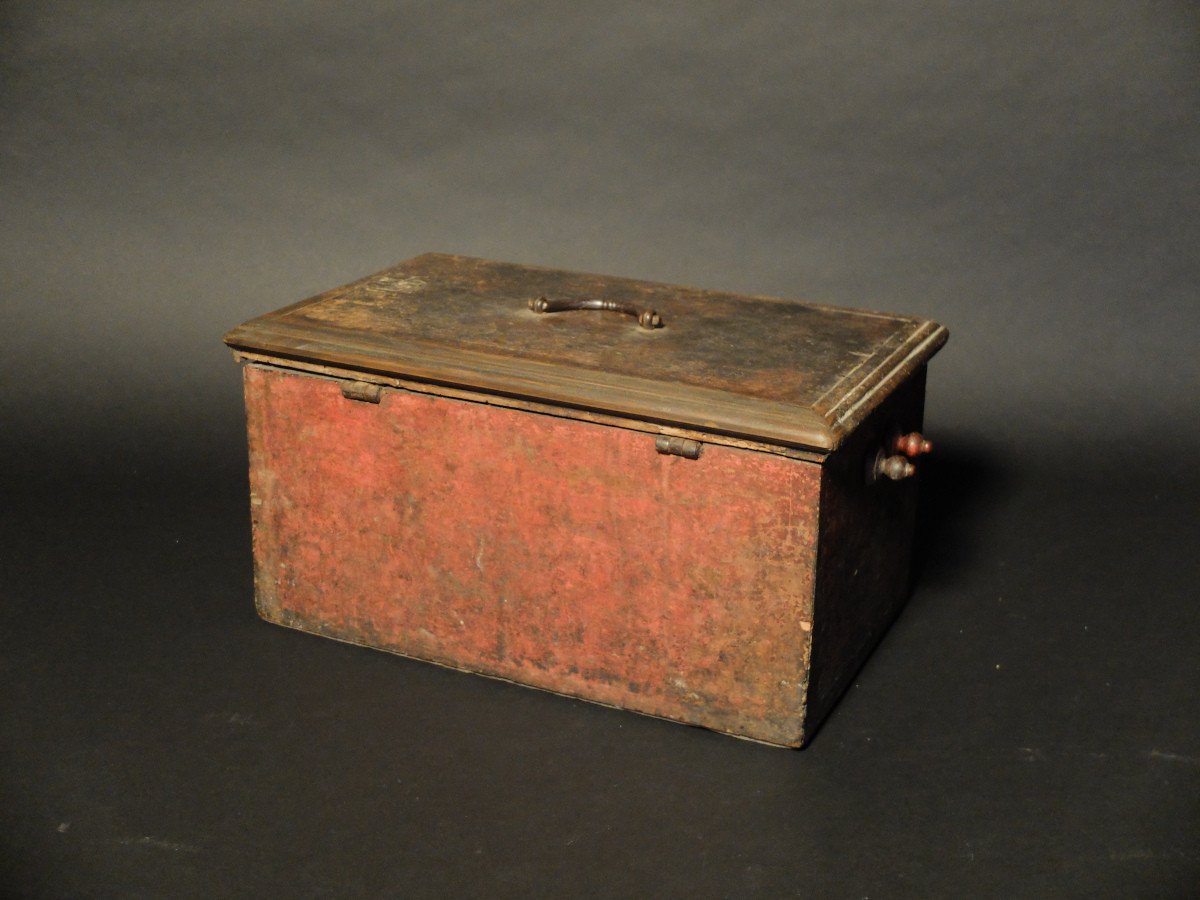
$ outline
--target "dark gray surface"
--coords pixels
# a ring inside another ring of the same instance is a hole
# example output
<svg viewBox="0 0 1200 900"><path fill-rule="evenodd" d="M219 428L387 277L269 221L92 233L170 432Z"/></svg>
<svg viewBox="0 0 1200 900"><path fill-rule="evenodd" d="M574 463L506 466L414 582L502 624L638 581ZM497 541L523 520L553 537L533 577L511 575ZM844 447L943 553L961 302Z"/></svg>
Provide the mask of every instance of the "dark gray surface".
<svg viewBox="0 0 1200 900"><path fill-rule="evenodd" d="M1200 479L1199 277L1200 15L1194 3L878 4L201 4L0 4L0 451L4 452L0 596L0 889L15 896L438 895L1191 896L1200 889L1200 673L1197 669ZM236 322L428 249L929 316L951 327L952 341L931 368L928 420L939 458L925 473L920 579L912 603L808 751L786 753L277 630L253 618L238 377L218 337Z"/></svg>

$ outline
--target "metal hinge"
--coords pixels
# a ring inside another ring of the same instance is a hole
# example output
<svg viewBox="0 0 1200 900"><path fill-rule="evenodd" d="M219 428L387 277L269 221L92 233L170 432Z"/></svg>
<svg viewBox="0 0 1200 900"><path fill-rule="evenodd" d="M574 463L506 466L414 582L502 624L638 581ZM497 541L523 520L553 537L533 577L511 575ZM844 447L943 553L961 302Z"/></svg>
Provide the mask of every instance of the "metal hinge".
<svg viewBox="0 0 1200 900"><path fill-rule="evenodd" d="M382 395L383 385L360 381L342 382L341 389L342 395L348 399L379 404Z"/></svg>
<svg viewBox="0 0 1200 900"><path fill-rule="evenodd" d="M698 441L677 437L661 435L655 438L655 447L658 453L678 456L690 459L698 459L703 445Z"/></svg>

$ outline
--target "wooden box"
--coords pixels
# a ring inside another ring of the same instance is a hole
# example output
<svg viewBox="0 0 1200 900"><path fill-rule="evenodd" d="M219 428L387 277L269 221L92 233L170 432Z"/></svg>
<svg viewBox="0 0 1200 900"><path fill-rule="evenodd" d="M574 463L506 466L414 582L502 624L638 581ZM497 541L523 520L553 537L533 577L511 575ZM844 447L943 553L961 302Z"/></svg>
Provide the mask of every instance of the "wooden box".
<svg viewBox="0 0 1200 900"><path fill-rule="evenodd" d="M271 622L436 663L773 744L800 747L829 710L906 599L919 462L926 362L947 339L946 329L926 320L431 254L243 324L224 338L244 366L257 608Z"/></svg>

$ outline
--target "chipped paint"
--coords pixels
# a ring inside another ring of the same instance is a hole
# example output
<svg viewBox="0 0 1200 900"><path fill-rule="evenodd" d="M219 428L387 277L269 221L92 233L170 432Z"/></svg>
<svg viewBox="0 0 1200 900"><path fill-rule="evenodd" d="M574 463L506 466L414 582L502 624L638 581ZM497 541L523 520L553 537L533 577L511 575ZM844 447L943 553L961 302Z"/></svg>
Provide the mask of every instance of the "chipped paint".
<svg viewBox="0 0 1200 900"><path fill-rule="evenodd" d="M656 452L654 438L645 433L399 390L385 390L378 404L347 401L337 380L249 364L244 368L251 455L257 598L260 614L273 622L458 668L773 743L799 744L803 731L811 630L821 467L775 455L710 444L696 461Z"/></svg>

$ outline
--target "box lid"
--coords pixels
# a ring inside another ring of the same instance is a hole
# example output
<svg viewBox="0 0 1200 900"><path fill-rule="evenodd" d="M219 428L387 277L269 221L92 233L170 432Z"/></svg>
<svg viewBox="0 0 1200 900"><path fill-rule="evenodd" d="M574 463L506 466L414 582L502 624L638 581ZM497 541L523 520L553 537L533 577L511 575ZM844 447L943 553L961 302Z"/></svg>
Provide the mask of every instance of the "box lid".
<svg viewBox="0 0 1200 900"><path fill-rule="evenodd" d="M224 341L234 349L312 363L478 391L816 451L831 451L874 407L940 348L949 334L941 325L923 319L496 262L446 254L425 254L361 280L250 321L228 332Z"/></svg>

